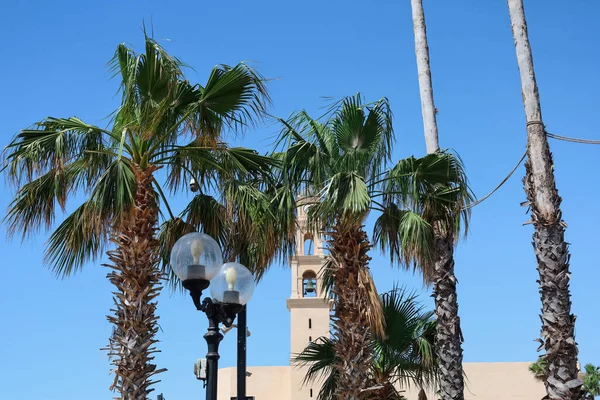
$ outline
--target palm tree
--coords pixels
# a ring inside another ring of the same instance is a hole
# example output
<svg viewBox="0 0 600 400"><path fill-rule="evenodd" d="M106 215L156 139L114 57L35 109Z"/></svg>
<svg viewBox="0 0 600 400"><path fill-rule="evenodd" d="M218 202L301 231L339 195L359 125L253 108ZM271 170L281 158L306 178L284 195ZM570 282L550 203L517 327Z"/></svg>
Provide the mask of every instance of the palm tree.
<svg viewBox="0 0 600 400"><path fill-rule="evenodd" d="M460 226L446 223L450 220L463 221L468 224L469 212L461 212L473 197L466 190L463 196L457 196L453 205L440 210L439 220L431 215L426 217L434 228L434 240L431 247L434 261L431 274L425 271L425 282L433 284L433 293L436 303L436 315L438 319L436 343L436 350L442 366L440 370L440 392L443 400L462 400L464 396L464 375L462 365L463 354L462 347L462 336L459 317L453 254ZM422 109L425 141L428 155L439 151L438 130L436 118L437 110L434 105L433 93L425 19L422 0L411 0L412 13L419 84ZM430 269L426 265L423 269Z"/></svg>
<svg viewBox="0 0 600 400"><path fill-rule="evenodd" d="M443 400L463 398L462 351L461 344L463 339L459 320L453 254L455 245L461 233L467 234L470 209L466 207L473 199L460 159L447 152L436 152L419 159L411 157L398 163L389 173L387 192L398 194L384 198L383 211L375 225L374 242L379 243L381 250L390 249L391 262L399 261L404 265L420 270L426 284L433 284L433 296L435 301L436 329L436 351L440 366L439 382Z"/></svg>
<svg viewBox="0 0 600 400"><path fill-rule="evenodd" d="M585 400L593 400L596 396L600 396L600 367L590 364L586 364L584 368L585 372L583 387L585 394Z"/></svg>
<svg viewBox="0 0 600 400"><path fill-rule="evenodd" d="M547 363L544 358L545 357L538 357L538 360L529 366L529 370L534 376L537 380L544 381L547 379L547 372L548 368Z"/></svg>
<svg viewBox="0 0 600 400"><path fill-rule="evenodd" d="M528 136L526 170L524 186L532 217L531 222L534 226L533 245L536 254L542 310L541 348L545 349L544 357L548 365L548 376L545 382L549 399L579 399L582 382L578 377L577 360L578 351L574 333L575 325L575 317L571 312L571 305L569 285L570 276L569 265L570 255L564 237L565 225L560 207L561 199L556 188L553 160L542 119L539 95L536 81L522 0L508 0L509 11L517 58L521 79L522 95L526 117L526 127Z"/></svg>
<svg viewBox="0 0 600 400"><path fill-rule="evenodd" d="M109 345L109 353L113 359L115 378L111 388L118 391L123 400L144 400L152 390L153 377L164 370L153 364L157 330L156 301L163 276L159 268L159 244L156 234L161 203L171 215L164 191L156 178L156 172L163 167L167 175L167 186L174 192L191 177L206 183L231 166L245 173L269 168L270 160L246 149L228 147L220 141L223 133L252 123L263 111L269 98L262 78L251 68L243 64L214 67L206 85L193 85L184 79L181 62L168 54L155 40L145 36L145 53L139 54L123 44L119 45L111 62L115 75L121 77L121 104L107 129L88 124L77 118L46 118L32 128L21 131L6 149L4 170L8 178L18 189L5 220L11 235L21 231L24 238L44 227L48 230L54 223L57 203L64 212L67 200L78 193L85 195L85 201L53 231L46 246L45 261L58 276L68 276L99 257L106 247L111 270L107 277L116 286L114 314L107 317L114 326Z"/></svg>
<svg viewBox="0 0 600 400"><path fill-rule="evenodd" d="M438 152L421 159L409 158L388 169L394 140L389 103L385 97L373 103L365 103L361 94L338 101L322 119L313 119L305 111L299 112L286 121L280 120L283 126L279 142L285 149L279 156L282 161L282 186L291 188L292 193L314 193L314 199L308 213L308 221L317 231L324 231L328 237L328 259L325 267L331 271L334 299L334 347L341 361L336 364L340 383L336 389L336 399L358 399L369 384L372 352L367 351L371 343L372 332L383 332L384 321L376 290L368 267L369 259L368 253L372 246L362 226L369 212L382 212L390 226L401 226L401 230L389 231L379 236L381 248L390 251L393 260L411 262L415 259L431 264L431 247L434 243L432 225L420 215L438 218L445 217L438 229L449 230L456 226L458 215L447 213L467 191L460 161L449 152ZM410 238L414 242L402 241L400 236Z"/></svg>
<svg viewBox="0 0 600 400"><path fill-rule="evenodd" d="M373 350L371 369L371 385L374 389L369 393L373 398L394 400L403 398L397 388L408 387L414 385L421 387L431 387L437 381L437 362L433 346L435 327L433 312L426 312L413 295L403 290L396 289L382 295L380 298L386 324L385 336L372 335L373 344L369 348ZM317 397L318 400L333 400L335 391L339 384L339 375L334 367L338 359L334 341L324 338L319 338L314 342L310 343L305 350L294 358L294 364L309 367L305 379L306 383L323 378L324 383Z"/></svg>

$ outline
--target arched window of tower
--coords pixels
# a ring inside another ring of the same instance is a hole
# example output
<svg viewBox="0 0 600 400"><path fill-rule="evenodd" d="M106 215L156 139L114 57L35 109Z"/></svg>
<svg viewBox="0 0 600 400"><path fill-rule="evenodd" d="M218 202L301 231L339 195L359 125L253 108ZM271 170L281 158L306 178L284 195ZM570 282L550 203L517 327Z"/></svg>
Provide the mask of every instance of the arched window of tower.
<svg viewBox="0 0 600 400"><path fill-rule="evenodd" d="M317 297L317 277L315 271L310 271L305 271L302 277L302 297Z"/></svg>

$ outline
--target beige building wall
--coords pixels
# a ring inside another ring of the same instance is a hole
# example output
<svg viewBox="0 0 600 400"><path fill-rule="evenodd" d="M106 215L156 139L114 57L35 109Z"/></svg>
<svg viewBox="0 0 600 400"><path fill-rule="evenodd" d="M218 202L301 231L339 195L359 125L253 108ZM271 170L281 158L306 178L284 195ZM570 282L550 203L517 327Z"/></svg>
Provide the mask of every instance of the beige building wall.
<svg viewBox="0 0 600 400"><path fill-rule="evenodd" d="M546 394L543 383L535 379L528 370L529 362L506 362L504 363L463 363L464 369L467 376L465 394L465 400L531 400L540 399ZM253 376L248 378L247 391L248 396L254 396L255 400L312 400L306 393L290 391L292 367L248 367ZM218 400L229 400L236 395L236 368L226 368L219 371L219 395ZM402 394L409 400L417 400L418 392L417 388L411 388ZM429 400L438 400L434 393L428 391L427 395ZM313 399L315 399L318 392L318 388L313 388Z"/></svg>
<svg viewBox="0 0 600 400"><path fill-rule="evenodd" d="M291 368L287 366L250 367L246 370L252 374L247 377L247 397L253 396L257 400L262 399L285 400L290 399L291 375ZM224 368L219 369L218 384L218 400L230 400L234 397L237 397L237 367Z"/></svg>
<svg viewBox="0 0 600 400"><path fill-rule="evenodd" d="M484 362L482 363L463 363L464 371L466 375L465 382L465 400L501 400L505 399L516 400L528 400L541 399L545 394L545 388L542 382L535 379L528 369L531 362ZM415 388L411 388L402 394L409 400L417 400L419 390ZM436 400L440 397L435 397L433 392L431 391L426 393L429 400Z"/></svg>

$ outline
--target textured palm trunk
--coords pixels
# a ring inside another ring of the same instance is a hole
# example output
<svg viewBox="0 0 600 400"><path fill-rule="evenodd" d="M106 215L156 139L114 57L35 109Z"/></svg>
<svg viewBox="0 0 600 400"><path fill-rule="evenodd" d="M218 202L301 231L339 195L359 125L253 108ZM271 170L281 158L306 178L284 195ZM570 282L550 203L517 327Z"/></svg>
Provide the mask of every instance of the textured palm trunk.
<svg viewBox="0 0 600 400"><path fill-rule="evenodd" d="M162 276L157 266L159 260L158 251L158 241L154 238L157 225L158 210L152 186L154 167L149 167L144 170L136 169L137 190L134 204L118 230L114 231L111 240L116 245L116 249L108 252L112 272L107 275L116 288L114 295L115 309L111 310L115 314L106 317L115 326L109 345L110 355L113 360L115 379L110 389L119 392L121 400L146 400L151 390L150 386L158 381L152 381L153 376L165 370L157 370L156 364L151 363L157 350L154 346L157 341L155 335L158 330L156 311L157 303L155 299L159 295Z"/></svg>
<svg viewBox="0 0 600 400"><path fill-rule="evenodd" d="M438 129L436 119L436 110L434 103L433 91L429 57L429 51L426 33L426 28L424 12L422 4L422 0L411 0L412 16L415 41L415 48L420 95L427 153L433 153L439 150L438 135Z"/></svg>
<svg viewBox="0 0 600 400"><path fill-rule="evenodd" d="M440 360L439 381L442 400L464 400L464 383L462 363L462 337L459 318L453 254L454 240L447 234L442 234L440 230L436 230L434 293L436 304L436 317L438 321L436 331L436 352ZM411 0L412 16L415 40L415 48L425 137L427 153L431 154L439 151L438 130L434 102L425 19L422 0Z"/></svg>
<svg viewBox="0 0 600 400"><path fill-rule="evenodd" d="M397 400L402 399L392 383L390 374L394 371L385 370L387 371L374 369L375 370L370 371L370 379L368 383L370 389L365 393L366 395L362 396L363 400Z"/></svg>
<svg viewBox="0 0 600 400"><path fill-rule="evenodd" d="M334 273L334 286L333 290L336 297L333 320L336 338L335 342L335 350L340 362L334 366L340 373L335 395L336 400L357 400L361 398L364 390L368 388L370 380L370 367L372 359L371 344L371 331L368 320L369 306L366 289L361 281L361 270L367 269L370 258L367 254L371 247L366 234L360 225L353 225L346 227L338 223L332 227L330 234L329 250L336 266Z"/></svg>
<svg viewBox="0 0 600 400"><path fill-rule="evenodd" d="M528 140L527 147L528 156L524 186L531 212L534 227L533 244L539 275L539 287L542 305L541 322L542 320L541 339L546 353L544 357L548 365L548 373L546 381L547 399L580 399L582 382L578 377L577 358L578 351L574 335L575 316L571 314L569 258L568 246L564 239L565 226L560 208L561 199L556 188L553 169L553 162L542 118L539 96L534 70L522 0L508 0L508 5L521 80L523 100L526 115Z"/></svg>
<svg viewBox="0 0 600 400"><path fill-rule="evenodd" d="M454 245L454 239L436 234L435 244L436 257L434 266L433 295L435 302L435 312L437 320L436 326L435 347L439 362L439 375L441 396L443 400L464 400L464 382L462 366L463 353L462 348L462 335L458 313L458 306L456 286L457 282L454 272L454 261L453 257Z"/></svg>

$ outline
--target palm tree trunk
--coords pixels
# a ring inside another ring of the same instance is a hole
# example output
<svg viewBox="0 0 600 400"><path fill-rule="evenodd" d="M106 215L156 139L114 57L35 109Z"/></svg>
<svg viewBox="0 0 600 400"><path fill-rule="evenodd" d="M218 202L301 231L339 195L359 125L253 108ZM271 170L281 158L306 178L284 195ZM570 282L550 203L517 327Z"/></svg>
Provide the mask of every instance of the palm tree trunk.
<svg viewBox="0 0 600 400"><path fill-rule="evenodd" d="M339 372L339 382L336 388L335 396L336 400L357 400L361 397L361 393L369 386L370 378L370 366L372 361L371 342L371 331L368 318L369 311L369 305L364 288L361 281L361 269L367 269L370 258L367 254L371 246L368 240L367 235L360 225L352 225L347 227L338 222L332 228L330 234L330 255L333 259L336 266L334 273L334 286L333 290L336 300L334 307L333 323L335 328L335 351L340 361L335 367Z"/></svg>
<svg viewBox="0 0 600 400"><path fill-rule="evenodd" d="M433 280L436 303L435 311L438 322L436 326L436 350L441 366L439 374L442 400L464 400L464 381L462 363L463 354L462 347L462 337L459 318L456 285L457 280L454 274L453 248L454 242L451 232L446 229L435 229L435 236L436 246L434 276ZM427 153L431 154L439 151L439 141L429 59L429 51L426 33L426 27L422 0L411 0L412 15L415 39L415 49L417 61L419 85Z"/></svg>
<svg viewBox="0 0 600 400"><path fill-rule="evenodd" d="M575 315L571 315L569 257L568 246L564 239L565 226L560 208L561 199L556 188L553 170L553 162L542 119L539 96L522 0L507 0L521 81L523 101L526 115L528 140L527 147L528 156L524 186L531 210L534 228L533 243L538 265L540 294L542 303L542 324L541 337L546 353L545 358L548 364L548 376L546 381L547 399L580 399L582 381L578 379L577 360L578 351L574 336Z"/></svg>
<svg viewBox="0 0 600 400"><path fill-rule="evenodd" d="M434 105L432 82L431 75L429 57L429 51L426 33L426 27L424 13L422 4L422 0L411 0L412 13L415 41L415 48L421 104L427 153L430 154L439 150L438 135L438 129L436 119L436 109Z"/></svg>
<svg viewBox="0 0 600 400"><path fill-rule="evenodd" d="M116 249L107 253L111 262L109 266L113 271L107 275L109 279L116 287L114 301L115 305L114 314L106 317L115 326L109 345L110 355L113 360L115 378L110 390L117 390L122 400L146 400L151 390L150 386L158 381L151 381L152 376L166 370L157 370L152 361L157 350L153 347L156 342L155 335L158 330L155 298L159 295L162 276L157 266L159 260L158 249L159 244L155 237L158 214L158 210L152 187L154 167L149 167L142 171L139 167L135 172L137 180L137 190L134 205L112 236L111 241L116 244Z"/></svg>
<svg viewBox="0 0 600 400"><path fill-rule="evenodd" d="M463 354L461 344L463 340L458 313L458 307L456 286L457 282L454 272L454 261L453 257L454 243L452 238L436 235L435 244L436 248L435 273L433 285L433 295L435 302L435 311L437 319L437 326L435 340L436 351L439 359L440 378L440 387L442 399L464 399L464 383L462 365Z"/></svg>

